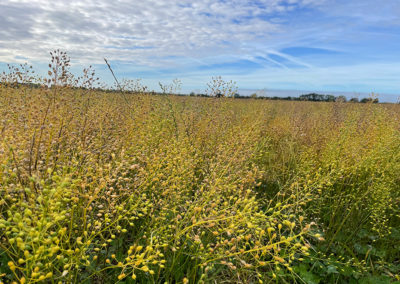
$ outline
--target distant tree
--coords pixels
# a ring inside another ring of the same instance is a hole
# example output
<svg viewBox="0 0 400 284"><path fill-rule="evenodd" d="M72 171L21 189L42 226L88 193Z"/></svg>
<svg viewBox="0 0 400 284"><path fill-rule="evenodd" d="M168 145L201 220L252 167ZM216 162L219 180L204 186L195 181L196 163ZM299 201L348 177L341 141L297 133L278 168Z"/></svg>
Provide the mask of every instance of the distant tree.
<svg viewBox="0 0 400 284"><path fill-rule="evenodd" d="M336 102L343 102L343 103L347 101L346 97L344 96L339 96L336 98Z"/></svg>
<svg viewBox="0 0 400 284"><path fill-rule="evenodd" d="M336 98L334 95L326 95L314 93L309 93L311 94L304 94L299 97L299 100L311 101L326 102L333 102L337 99Z"/></svg>
<svg viewBox="0 0 400 284"><path fill-rule="evenodd" d="M300 96L301 101L302 100L309 101L323 101L324 99L324 95L320 95L315 93L311 93L309 94L304 94Z"/></svg>
<svg viewBox="0 0 400 284"><path fill-rule="evenodd" d="M336 99L337 98L333 95L325 95L324 97L324 101L330 102L334 102Z"/></svg>
<svg viewBox="0 0 400 284"><path fill-rule="evenodd" d="M364 103L377 103L380 101L376 98L364 98L359 102Z"/></svg>
<svg viewBox="0 0 400 284"><path fill-rule="evenodd" d="M350 99L350 102L357 103L359 103L359 99L356 97L354 97Z"/></svg>
<svg viewBox="0 0 400 284"><path fill-rule="evenodd" d="M257 98L257 94L255 93L254 93L250 95L250 98L256 99Z"/></svg>
<svg viewBox="0 0 400 284"><path fill-rule="evenodd" d="M188 95L192 96L196 96L197 95L193 92L192 92Z"/></svg>

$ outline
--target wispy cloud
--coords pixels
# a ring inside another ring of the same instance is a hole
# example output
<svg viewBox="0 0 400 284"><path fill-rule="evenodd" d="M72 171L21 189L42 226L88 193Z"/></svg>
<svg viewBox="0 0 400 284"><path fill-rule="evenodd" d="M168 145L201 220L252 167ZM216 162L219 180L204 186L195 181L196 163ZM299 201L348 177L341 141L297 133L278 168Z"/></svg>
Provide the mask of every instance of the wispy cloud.
<svg viewBox="0 0 400 284"><path fill-rule="evenodd" d="M218 74L235 77L242 88L266 86L274 88L290 87L304 89L305 85L322 89L342 88L348 90L353 88L362 91L376 90L384 92L397 92L400 76L398 68L400 61L400 2L396 0L387 0L377 5L375 0L221 0L214 1L206 0L191 1L187 0L93 1L2 0L0 7L0 62L20 62L28 58L39 66L48 60L48 51L58 48L68 51L75 65L102 64L102 58L106 57L117 66L118 75L144 77L153 85L160 78L179 77L191 87L199 88L206 82L194 82Z"/></svg>

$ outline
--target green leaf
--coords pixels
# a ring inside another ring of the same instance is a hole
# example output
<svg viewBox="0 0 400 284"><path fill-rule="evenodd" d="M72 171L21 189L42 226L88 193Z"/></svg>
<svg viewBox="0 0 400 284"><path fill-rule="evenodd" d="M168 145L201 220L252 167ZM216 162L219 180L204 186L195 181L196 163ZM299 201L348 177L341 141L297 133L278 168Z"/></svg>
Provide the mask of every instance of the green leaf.
<svg viewBox="0 0 400 284"><path fill-rule="evenodd" d="M338 272L336 267L332 265L328 265L327 269L327 273L330 274L334 273L338 274L340 272Z"/></svg>
<svg viewBox="0 0 400 284"><path fill-rule="evenodd" d="M316 284L320 283L321 279L321 278L309 271L308 272L308 267L305 265L301 265L297 267L296 266L295 270L299 275L302 280L308 284Z"/></svg>
<svg viewBox="0 0 400 284"><path fill-rule="evenodd" d="M383 275L379 275L381 276L371 276L360 279L359 282L361 284L389 284L391 283L390 279L391 281L390 277Z"/></svg>

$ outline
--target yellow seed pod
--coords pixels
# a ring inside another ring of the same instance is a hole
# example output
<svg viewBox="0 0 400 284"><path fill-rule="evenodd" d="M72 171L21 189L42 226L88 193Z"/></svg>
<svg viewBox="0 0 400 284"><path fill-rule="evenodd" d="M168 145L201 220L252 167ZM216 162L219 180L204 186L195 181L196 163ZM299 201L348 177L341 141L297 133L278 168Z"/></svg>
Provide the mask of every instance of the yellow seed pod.
<svg viewBox="0 0 400 284"><path fill-rule="evenodd" d="M11 261L10 262L9 260L8 265L10 269L10 270L14 271L16 267L15 268L15 264Z"/></svg>
<svg viewBox="0 0 400 284"><path fill-rule="evenodd" d="M124 278L127 276L123 273L119 275L118 278L120 280L124 279Z"/></svg>
<svg viewBox="0 0 400 284"><path fill-rule="evenodd" d="M303 246L300 248L304 251L308 251L309 248L307 246Z"/></svg>
<svg viewBox="0 0 400 284"><path fill-rule="evenodd" d="M285 263L285 260L282 258L278 256L274 256L274 259L280 262L281 263Z"/></svg>

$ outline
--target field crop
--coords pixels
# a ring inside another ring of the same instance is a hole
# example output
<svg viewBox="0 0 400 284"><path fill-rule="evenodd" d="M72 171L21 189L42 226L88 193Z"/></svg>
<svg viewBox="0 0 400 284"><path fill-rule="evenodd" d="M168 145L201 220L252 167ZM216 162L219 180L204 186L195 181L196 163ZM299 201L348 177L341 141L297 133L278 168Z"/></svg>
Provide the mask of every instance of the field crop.
<svg viewBox="0 0 400 284"><path fill-rule="evenodd" d="M169 95L152 95L146 92L122 93L63 87L36 88L25 85L1 84L0 89L0 283L211 283L392 283L400 279L400 105L301 102L189 97Z"/></svg>

